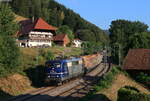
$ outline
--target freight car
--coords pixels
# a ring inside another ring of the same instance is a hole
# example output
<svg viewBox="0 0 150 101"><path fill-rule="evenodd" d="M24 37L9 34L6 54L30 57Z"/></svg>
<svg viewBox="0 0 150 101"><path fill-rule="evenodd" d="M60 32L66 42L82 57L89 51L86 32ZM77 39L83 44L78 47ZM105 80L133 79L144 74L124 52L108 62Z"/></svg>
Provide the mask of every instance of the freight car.
<svg viewBox="0 0 150 101"><path fill-rule="evenodd" d="M45 82L47 83L52 82L56 82L57 84L61 84L63 82L72 78L74 78L80 76L84 74L91 69L93 69L93 67L97 65L101 62L102 59L101 55L94 55L90 56L87 56L79 58L72 58L68 59L56 60L48 61L45 63L46 73L46 77ZM93 66L92 64L93 62ZM86 66L87 65L89 66Z"/></svg>

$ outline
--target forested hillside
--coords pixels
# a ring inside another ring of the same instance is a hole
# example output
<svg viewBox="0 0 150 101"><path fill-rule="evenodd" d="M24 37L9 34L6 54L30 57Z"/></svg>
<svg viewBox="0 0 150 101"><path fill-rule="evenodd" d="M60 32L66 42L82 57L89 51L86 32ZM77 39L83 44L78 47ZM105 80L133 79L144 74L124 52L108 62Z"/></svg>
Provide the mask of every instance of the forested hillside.
<svg viewBox="0 0 150 101"><path fill-rule="evenodd" d="M93 24L83 19L80 15L60 4L53 0L13 0L11 3L13 10L16 14L26 17L32 18L33 16L37 18L37 17L41 17L45 19L49 24L59 27L63 25L65 25L69 26L71 30L75 33L75 37L85 41L103 42L104 43L108 42L108 37L100 28Z"/></svg>
<svg viewBox="0 0 150 101"><path fill-rule="evenodd" d="M111 39L110 44L112 49L112 53L113 59L115 62L120 64L120 66L123 62L123 61L129 50L129 49L133 49L144 48L149 49L150 47L149 42L150 44L150 31L149 33L148 28L149 26L142 22L138 21L133 21L123 20L122 19L118 20L112 21L109 31L110 31L110 41Z"/></svg>

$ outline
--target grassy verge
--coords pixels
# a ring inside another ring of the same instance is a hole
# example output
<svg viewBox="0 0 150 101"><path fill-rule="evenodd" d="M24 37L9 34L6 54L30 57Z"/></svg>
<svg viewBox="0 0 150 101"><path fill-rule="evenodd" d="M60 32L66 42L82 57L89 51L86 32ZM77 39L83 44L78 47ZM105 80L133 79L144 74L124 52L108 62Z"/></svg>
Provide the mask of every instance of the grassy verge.
<svg viewBox="0 0 150 101"><path fill-rule="evenodd" d="M44 64L46 60L47 60L45 56L42 55L42 52L46 53L49 51L55 56L53 57L60 56L79 56L82 54L82 50L80 48L64 47L58 46L54 46L56 47L44 48L20 48L21 55L20 59L21 63L18 70L15 71L11 73L6 73L6 76L4 76L0 77L0 100L1 101L1 99L6 98L10 96L18 95L18 94L22 93L22 92L32 88L40 87L43 85L44 75ZM25 78L28 79L23 82L22 78ZM16 77L13 76L17 74L22 74ZM28 86L26 87L22 86L24 85ZM10 78L10 79L7 78L11 77ZM6 85L6 86L3 85L7 84ZM9 81L9 85L8 83ZM17 90L16 88L17 86ZM14 93L15 91L15 95ZM14 82L11 82L12 81ZM13 89L10 89L11 88ZM7 94L8 93L10 94Z"/></svg>
<svg viewBox="0 0 150 101"><path fill-rule="evenodd" d="M129 86L126 86L124 87L120 89L119 89L118 93L118 97L117 101L150 101L150 95L149 94L141 93L137 88Z"/></svg>
<svg viewBox="0 0 150 101"><path fill-rule="evenodd" d="M48 54L46 53L51 52L54 57L54 58L58 56L65 56L63 57L68 56L66 57L73 56L79 56L83 53L82 52L81 48L65 47L57 46L53 46L55 47L45 48L20 48L21 52L22 58L21 57L22 61L21 68L20 73L27 76L32 81L33 85L34 86L38 87L42 85L43 81L39 81L43 79L43 76L38 77L40 76L38 75L44 75L44 64L46 60L47 62L47 55L45 58L45 54Z"/></svg>
<svg viewBox="0 0 150 101"><path fill-rule="evenodd" d="M38 65L42 65L44 64L46 60L44 56L43 58L42 54L41 56L42 52L46 52L45 53L49 51L51 51L54 55L55 57L60 56L80 56L82 54L82 50L80 48L64 47L58 46L54 46L56 47L44 48L20 48L21 52L21 60L22 62L21 66L22 70L25 70L34 66Z"/></svg>
<svg viewBox="0 0 150 101"><path fill-rule="evenodd" d="M89 100L93 99L97 92L102 90L106 88L108 88L112 85L113 81L115 78L115 76L121 72L121 69L117 67L112 67L111 71L107 73L107 74L103 76L101 80L97 83L98 84L93 87L94 90L90 92L84 97L78 100L81 101L91 101Z"/></svg>

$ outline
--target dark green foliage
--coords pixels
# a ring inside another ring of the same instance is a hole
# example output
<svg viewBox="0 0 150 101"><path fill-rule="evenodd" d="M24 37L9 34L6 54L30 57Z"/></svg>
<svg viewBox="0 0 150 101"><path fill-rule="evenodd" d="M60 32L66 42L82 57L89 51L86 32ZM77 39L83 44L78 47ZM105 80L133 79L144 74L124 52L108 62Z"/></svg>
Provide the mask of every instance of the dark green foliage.
<svg viewBox="0 0 150 101"><path fill-rule="evenodd" d="M98 91L102 90L102 89L110 87L114 79L115 75L119 73L120 72L120 68L118 67L113 67L110 72L109 72L105 75L104 76L102 79L101 78L99 82L96 86L95 85L93 89L95 90L90 91L86 96L78 100L81 101L89 101L94 98ZM101 94L101 99L103 99L103 101L110 101L106 96L102 95Z"/></svg>
<svg viewBox="0 0 150 101"><path fill-rule="evenodd" d="M5 75L3 74L8 75L4 73L6 73L6 72L10 73L17 70L20 62L19 57L19 50L16 44L15 43L14 39L12 37L6 36L1 36L0 34L0 68L1 66L0 71L0 75L2 75L0 76Z"/></svg>
<svg viewBox="0 0 150 101"><path fill-rule="evenodd" d="M115 20L117 21L112 21L111 25L109 30L111 34L110 35L112 51L113 59L115 61L121 65L125 56L127 55L129 49L134 48L150 48L149 43L148 45L149 41L149 38L150 34L148 32L148 26L145 24L141 22L137 21L133 22L125 20Z"/></svg>
<svg viewBox="0 0 150 101"><path fill-rule="evenodd" d="M141 72L142 73L137 74L136 79L137 81L146 85L149 87L150 87L150 82L149 84L150 80L150 74Z"/></svg>
<svg viewBox="0 0 150 101"><path fill-rule="evenodd" d="M72 31L67 25L64 25L62 26L58 29L56 33L59 34L67 34L70 40L72 41L74 39L74 35Z"/></svg>
<svg viewBox="0 0 150 101"><path fill-rule="evenodd" d="M149 46L150 40L150 32L143 32L141 33L136 33L130 37L130 43L129 44L130 48L150 48L150 44Z"/></svg>
<svg viewBox="0 0 150 101"><path fill-rule="evenodd" d="M105 88L106 88L110 87L114 79L115 75L119 73L120 71L117 67L113 67L110 72L109 72L102 78L98 84L94 87L95 91L99 91Z"/></svg>
<svg viewBox="0 0 150 101"><path fill-rule="evenodd" d="M15 39L11 37L12 35L16 33L17 25L14 21L15 18L14 17L12 12L10 8L7 4L0 4L0 13L1 11L0 16L0 76L3 76L18 70L19 69L19 65L20 61L19 56L20 55L19 50L16 44Z"/></svg>
<svg viewBox="0 0 150 101"><path fill-rule="evenodd" d="M39 52L39 56L41 56L45 58L47 60L54 60L55 58L54 53L50 52L52 51L47 51L41 50Z"/></svg>
<svg viewBox="0 0 150 101"><path fill-rule="evenodd" d="M54 54L50 51L48 51L45 55L46 60L54 60Z"/></svg>
<svg viewBox="0 0 150 101"><path fill-rule="evenodd" d="M121 88L118 92L118 100L116 101L150 101L150 95L142 93L139 92L136 88L132 87L125 87Z"/></svg>
<svg viewBox="0 0 150 101"><path fill-rule="evenodd" d="M7 35L14 35L16 32L18 28L18 26L14 19L15 19L14 15L9 5L8 4L4 4L0 3L0 35L4 34Z"/></svg>
<svg viewBox="0 0 150 101"><path fill-rule="evenodd" d="M32 82L32 86L37 87L43 87L44 86L45 74L45 66L41 65L39 65L37 66L28 68L28 69L24 71L29 78Z"/></svg>
<svg viewBox="0 0 150 101"><path fill-rule="evenodd" d="M95 36L93 32L88 29L83 29L82 31L81 29L78 33L78 37L82 40L85 41L89 41L92 42L90 41L95 42L96 41L96 37L93 36Z"/></svg>
<svg viewBox="0 0 150 101"><path fill-rule="evenodd" d="M131 90L133 90L137 92L141 92L136 88L131 86L125 86L124 88Z"/></svg>
<svg viewBox="0 0 150 101"><path fill-rule="evenodd" d="M88 40L88 38L93 41L98 42L108 43L109 38L108 37L100 28L83 19L79 14L77 14L73 11L60 4L53 0L13 0L13 2L11 4L15 13L26 17L30 17L34 16L35 18L40 17L44 18L48 23L53 25L59 27L63 25L67 25L74 33L78 33L79 30L84 30L88 29L90 33L82 33L82 37L87 37L84 39ZM80 38L78 37L80 36L76 35L77 38Z"/></svg>
<svg viewBox="0 0 150 101"><path fill-rule="evenodd" d="M97 43L95 42L83 42L82 46L84 54L86 55L96 53L101 51L103 46L102 43L98 42Z"/></svg>

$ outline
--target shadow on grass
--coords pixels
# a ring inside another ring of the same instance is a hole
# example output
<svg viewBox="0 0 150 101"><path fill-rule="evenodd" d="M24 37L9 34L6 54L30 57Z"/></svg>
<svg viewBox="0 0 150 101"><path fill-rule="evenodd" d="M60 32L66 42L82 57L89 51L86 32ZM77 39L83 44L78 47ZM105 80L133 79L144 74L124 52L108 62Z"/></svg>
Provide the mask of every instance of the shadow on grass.
<svg viewBox="0 0 150 101"><path fill-rule="evenodd" d="M50 101L54 100L58 101L56 100L61 101L112 101L108 99L105 95L101 94L96 94L91 97L92 98L86 98L88 99L78 96L75 97L71 96L59 96L61 95L56 96L52 96L45 94L41 94L43 95L39 94L35 96L34 94L34 96L30 94L24 94L26 95L22 95L14 97L8 100L5 101L10 101L15 100L20 101L31 100L32 98L32 101Z"/></svg>
<svg viewBox="0 0 150 101"><path fill-rule="evenodd" d="M61 86L57 86L61 88L56 88L56 90L52 90L51 94L50 91L47 96L47 93L40 94L34 95L33 95L30 93L25 94L14 97L12 97L14 98L7 101L12 101L13 99L17 99L17 101L23 101L27 100L26 101L30 100L35 101L49 101L53 100L62 101L110 101L105 95L101 94L94 94L88 95L84 97L80 96L81 95L85 95L89 92L85 89L87 88L80 89L76 89L79 95L75 96L73 94L75 93L71 93L68 97L68 95L64 95L58 94L56 96L54 96L56 93L58 93L57 90L62 88L62 86L64 90L66 86L66 88L67 90L69 85L65 84ZM36 87L40 87L43 86L44 82L44 70L45 70L44 66L38 66L34 68L31 68L25 71L32 82L32 85ZM86 76L83 78L87 83L94 80L95 79L100 79L100 77L98 76ZM82 93L82 90L86 90L84 91ZM90 84L93 85L93 84L94 83ZM54 95L52 96L50 95Z"/></svg>
<svg viewBox="0 0 150 101"><path fill-rule="evenodd" d="M77 97L77 99L73 98L75 99L71 101L111 101L106 95L102 94L95 94L93 95L88 95L82 98L78 99Z"/></svg>
<svg viewBox="0 0 150 101"><path fill-rule="evenodd" d="M8 99L12 97L11 95L1 90L0 91L0 101L3 101Z"/></svg>
<svg viewBox="0 0 150 101"><path fill-rule="evenodd" d="M40 87L44 86L45 72L45 67L43 65L39 65L35 67L32 67L24 71L25 72L32 83L32 86L36 87Z"/></svg>
<svg viewBox="0 0 150 101"><path fill-rule="evenodd" d="M112 101L108 98L107 97L107 96L103 94L95 94L94 96L93 94L93 98L92 101ZM89 99L89 101L90 101L90 100Z"/></svg>

